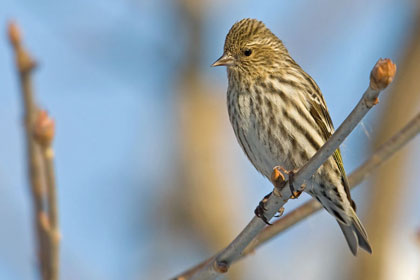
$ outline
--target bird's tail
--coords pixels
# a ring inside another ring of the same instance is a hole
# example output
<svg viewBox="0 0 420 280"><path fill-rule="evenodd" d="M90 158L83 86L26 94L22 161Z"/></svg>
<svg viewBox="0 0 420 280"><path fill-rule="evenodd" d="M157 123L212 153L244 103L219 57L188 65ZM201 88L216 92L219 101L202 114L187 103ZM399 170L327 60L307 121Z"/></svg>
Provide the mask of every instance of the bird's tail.
<svg viewBox="0 0 420 280"><path fill-rule="evenodd" d="M368 240L367 233L357 216L353 210L351 217L351 224L347 225L337 220L340 227L345 237L349 247L352 253L356 256L358 247L359 247L371 254L372 250Z"/></svg>

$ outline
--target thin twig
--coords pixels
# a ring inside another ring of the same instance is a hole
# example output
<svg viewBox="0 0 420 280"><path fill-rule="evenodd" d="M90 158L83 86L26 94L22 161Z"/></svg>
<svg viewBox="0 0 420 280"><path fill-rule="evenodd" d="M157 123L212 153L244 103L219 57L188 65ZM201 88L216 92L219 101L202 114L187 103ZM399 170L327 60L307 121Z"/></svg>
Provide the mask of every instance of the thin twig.
<svg viewBox="0 0 420 280"><path fill-rule="evenodd" d="M32 135L32 130L36 115L37 109L34 101L31 78L31 74L36 64L27 51L23 47L21 43L20 32L16 23L10 23L8 27L9 38L15 53L16 66L18 71L23 100L27 151L28 159L28 167L34 211L34 218L36 225L38 244L38 257L42 275L45 280L47 276L48 250L47 249L48 243L46 235L45 220L45 210L43 206L43 194L45 190L42 179L42 164L40 151Z"/></svg>
<svg viewBox="0 0 420 280"><path fill-rule="evenodd" d="M328 159L372 107L378 103L378 97L380 92L387 87L394 77L396 70L395 65L388 59L380 59L372 70L371 73L369 86L356 106L350 114L338 129L322 147L294 176L294 187L299 186L298 191L303 191L305 181L309 179L324 162ZM190 275L183 274L177 277L177 279L213 279L217 277L221 274L227 272L231 264L240 257L244 250L258 234L264 228L265 224L260 218L254 217L241 233L223 250L199 269L192 271ZM274 187L273 194L268 199L265 205L266 209L265 216L269 221L288 200L292 194L289 186L289 182L287 181L280 187Z"/></svg>
<svg viewBox="0 0 420 280"><path fill-rule="evenodd" d="M49 280L54 280L58 279L59 263L59 240L60 238L58 226L58 213L56 188L54 166L54 151L52 147L52 142L54 138L55 130L55 126L54 122L45 111L39 111L34 127L34 137L40 147L44 166L44 174L48 197L46 201L48 210L48 251L49 249L48 274Z"/></svg>
<svg viewBox="0 0 420 280"><path fill-rule="evenodd" d="M52 147L46 147L42 149L43 156L45 173L47 185L48 193L49 215L50 227L48 232L49 236L49 260L48 265L49 269L49 279L54 280L58 279L59 265L59 246L60 236L58 226L58 213L56 188L55 184L54 165L54 152Z"/></svg>
<svg viewBox="0 0 420 280"><path fill-rule="evenodd" d="M420 112L402 129L396 133L376 151L373 155L354 171L348 177L351 188L358 186L372 171L381 165L390 157L403 147L420 132ZM255 251L255 249L259 247L275 237L280 233L301 221L323 208L316 200L312 199L305 203L292 211L275 222L272 226L266 227L261 231L245 249L238 260ZM213 259L215 258L215 255L185 272L179 277L176 279L187 279L194 273Z"/></svg>
<svg viewBox="0 0 420 280"><path fill-rule="evenodd" d="M22 46L20 32L16 24L10 23L8 27L9 39L15 53L16 64L19 75L23 98L27 152L28 156L28 166L34 211L34 218L36 225L38 244L38 259L43 280L58 280L59 250L58 216L56 197L56 190L54 174L53 151L51 144L54 136L54 122L50 119L44 111L40 111L35 104L31 81L31 74L36 64L29 54Z"/></svg>
<svg viewBox="0 0 420 280"><path fill-rule="evenodd" d="M381 146L373 155L354 171L350 174L349 178L350 188L353 188L360 184L366 177L370 175L373 170L377 168L396 152L406 144L418 134L420 133L420 112L402 129ZM254 251L255 249L281 232L285 230L321 209L322 207L317 201L312 199L278 220L271 226L264 229L250 244L243 252L242 256Z"/></svg>

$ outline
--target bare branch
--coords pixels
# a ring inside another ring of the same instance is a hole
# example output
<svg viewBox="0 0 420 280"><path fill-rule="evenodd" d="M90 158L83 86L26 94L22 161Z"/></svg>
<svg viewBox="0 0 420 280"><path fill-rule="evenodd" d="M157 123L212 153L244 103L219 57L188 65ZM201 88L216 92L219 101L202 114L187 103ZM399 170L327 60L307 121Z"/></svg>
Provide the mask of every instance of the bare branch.
<svg viewBox="0 0 420 280"><path fill-rule="evenodd" d="M9 40L15 53L16 66L18 71L23 100L26 138L26 145L28 160L28 167L34 211L34 219L36 226L38 242L38 258L40 269L43 279L55 280L58 279L58 245L59 241L58 228L58 221L55 184L53 162L53 151L51 145L54 134L54 124L43 111L38 115L39 110L34 101L34 95L32 87L31 75L36 65L34 60L21 44L21 35L18 26L13 22L8 25L8 34ZM46 193L49 193L46 199Z"/></svg>
<svg viewBox="0 0 420 280"><path fill-rule="evenodd" d="M372 107L378 103L378 98L379 94L392 80L396 71L396 66L388 59L380 59L376 64L371 72L369 86L356 106L339 128L321 148L294 176L294 185L299 186L298 191L304 191L303 185L332 154L339 146ZM254 217L241 233L224 249L199 269L190 270L188 274L183 274L175 279L213 279L228 271L230 265L236 260L240 258L243 251L266 225L259 217ZM275 214L288 200L292 194L287 180L282 186L276 186L273 191L273 195L270 196L265 204L266 208L265 215L269 221Z"/></svg>
<svg viewBox="0 0 420 280"><path fill-rule="evenodd" d="M396 152L400 149L418 134L420 133L420 113L409 122L409 123L386 142L366 161L354 171L350 174L349 179L350 187L353 188L360 184L373 170L377 168ZM242 256L254 251L258 247L275 236L314 213L322 208L322 207L317 201L312 199L278 220L271 226L264 229L250 244L243 252Z"/></svg>
<svg viewBox="0 0 420 280"><path fill-rule="evenodd" d="M363 181L370 173L403 147L420 132L420 112L405 127L399 131L379 148L374 154L359 167L349 175L349 180L351 188L355 187ZM317 201L312 199L299 207L295 209L275 222L272 226L266 227L261 231L245 249L238 260L255 251L256 249L282 232L313 214L322 208L322 207ZM185 272L176 279L188 279L194 273L209 262L214 259L215 255Z"/></svg>
<svg viewBox="0 0 420 280"><path fill-rule="evenodd" d="M15 53L16 66L18 71L23 100L26 137L26 146L28 157L28 167L34 211L34 218L36 225L38 241L38 256L42 274L45 279L46 276L48 257L45 222L42 217L45 216L43 205L43 194L44 190L42 180L42 165L40 151L32 136L32 129L37 109L34 103L31 78L31 74L36 64L27 51L23 47L21 43L21 36L18 26L12 22L8 27L9 39Z"/></svg>
<svg viewBox="0 0 420 280"><path fill-rule="evenodd" d="M47 188L47 192L48 196L46 201L48 210L48 250L49 259L47 264L48 278L50 280L54 280L58 279L59 263L59 244L60 236L58 226L58 213L54 165L54 152L51 144L53 140L55 132L55 123L48 115L46 111L39 111L34 127L34 137L41 149L41 155L43 160L45 181Z"/></svg>

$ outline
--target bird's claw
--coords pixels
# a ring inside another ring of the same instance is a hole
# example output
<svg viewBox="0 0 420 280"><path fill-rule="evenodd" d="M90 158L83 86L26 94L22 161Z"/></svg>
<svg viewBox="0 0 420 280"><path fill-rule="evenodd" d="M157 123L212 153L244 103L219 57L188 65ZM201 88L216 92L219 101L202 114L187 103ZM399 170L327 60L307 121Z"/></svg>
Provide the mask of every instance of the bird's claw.
<svg viewBox="0 0 420 280"><path fill-rule="evenodd" d="M282 172L286 170L284 168L280 166L276 166L275 168L274 166L271 176L271 181L274 186L278 189L281 189L283 184L285 181L285 177Z"/></svg>
<svg viewBox="0 0 420 280"><path fill-rule="evenodd" d="M298 198L301 194L303 192L299 191L296 191L294 187L294 179L295 171L293 170L290 171L281 166L278 166L274 167L273 172L271 178L272 183L277 187L281 183L285 181L285 177L283 173L287 175L288 175L289 185L290 190L292 194L290 198L294 199Z"/></svg>
<svg viewBox="0 0 420 280"><path fill-rule="evenodd" d="M279 213L274 216L274 217L278 218L282 216L285 210L284 207L281 207L278 212Z"/></svg>
<svg viewBox="0 0 420 280"><path fill-rule="evenodd" d="M297 198L297 196L295 196L295 193L297 193L294 188L294 171L289 171L288 176L289 174L289 184L290 190L292 194L291 198Z"/></svg>
<svg viewBox="0 0 420 280"><path fill-rule="evenodd" d="M302 193L302 191L298 191L292 190L292 186L291 188L292 194L290 198L291 199L297 199Z"/></svg>
<svg viewBox="0 0 420 280"><path fill-rule="evenodd" d="M265 216L264 213L267 209L266 210L265 204L268 199L272 193L269 193L260 201L258 206L256 208L254 212L256 216L263 220L267 225L272 225Z"/></svg>

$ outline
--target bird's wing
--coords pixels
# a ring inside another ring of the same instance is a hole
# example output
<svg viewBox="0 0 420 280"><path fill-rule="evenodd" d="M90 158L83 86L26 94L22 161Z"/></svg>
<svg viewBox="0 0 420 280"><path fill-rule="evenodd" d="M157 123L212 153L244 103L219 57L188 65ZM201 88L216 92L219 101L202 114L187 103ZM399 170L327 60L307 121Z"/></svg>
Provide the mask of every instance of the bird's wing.
<svg viewBox="0 0 420 280"><path fill-rule="evenodd" d="M334 131L333 124L327 108L326 103L323 97L319 88L310 76L308 74L308 78L311 81L315 91L315 98L309 94L309 99L310 113L314 119L316 123L320 129L323 137L326 142ZM355 204L351 197L350 193L348 180L345 172L341 155L339 147L332 155L339 169L342 176L342 179L346 194L351 204L354 209L356 208Z"/></svg>

